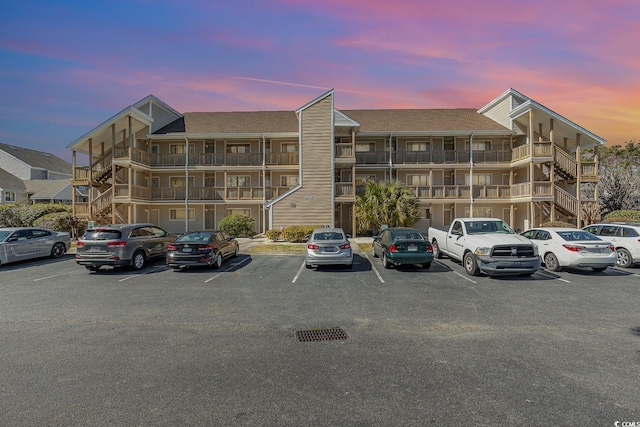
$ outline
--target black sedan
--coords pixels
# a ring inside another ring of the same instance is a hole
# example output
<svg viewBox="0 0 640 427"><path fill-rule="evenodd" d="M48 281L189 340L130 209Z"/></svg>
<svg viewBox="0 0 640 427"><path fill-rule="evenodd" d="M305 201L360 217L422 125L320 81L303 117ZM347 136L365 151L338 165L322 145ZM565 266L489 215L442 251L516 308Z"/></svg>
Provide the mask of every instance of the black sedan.
<svg viewBox="0 0 640 427"><path fill-rule="evenodd" d="M169 245L166 257L166 264L175 270L187 267L196 266L205 266L219 268L222 264L224 259L230 257L237 257L239 254L239 245L234 236L230 236L226 232L218 230L200 230L186 233L182 235Z"/></svg>

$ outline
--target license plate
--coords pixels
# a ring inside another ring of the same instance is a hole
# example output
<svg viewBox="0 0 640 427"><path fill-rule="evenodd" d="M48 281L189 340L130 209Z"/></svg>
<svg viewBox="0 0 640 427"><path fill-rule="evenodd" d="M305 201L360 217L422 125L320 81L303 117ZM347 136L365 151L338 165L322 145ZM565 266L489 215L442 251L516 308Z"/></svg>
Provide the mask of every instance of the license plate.
<svg viewBox="0 0 640 427"><path fill-rule="evenodd" d="M183 248L182 252L189 253L190 253L192 252L192 248L188 247L184 247L186 248Z"/></svg>
<svg viewBox="0 0 640 427"><path fill-rule="evenodd" d="M94 247L90 247L89 250L91 252L99 252L101 251L101 247L97 246L92 246Z"/></svg>
<svg viewBox="0 0 640 427"><path fill-rule="evenodd" d="M416 251L418 250L417 245L409 245L408 247L408 251Z"/></svg>
<svg viewBox="0 0 640 427"><path fill-rule="evenodd" d="M336 252L334 248L330 247L325 247L324 250L324 252Z"/></svg>

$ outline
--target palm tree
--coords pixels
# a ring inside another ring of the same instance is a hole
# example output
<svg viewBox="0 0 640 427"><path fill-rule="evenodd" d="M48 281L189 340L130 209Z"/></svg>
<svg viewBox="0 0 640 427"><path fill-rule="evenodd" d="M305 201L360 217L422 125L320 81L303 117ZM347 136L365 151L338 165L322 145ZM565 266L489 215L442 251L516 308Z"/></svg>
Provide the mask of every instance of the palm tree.
<svg viewBox="0 0 640 427"><path fill-rule="evenodd" d="M417 199L412 189L397 181L386 182L370 180L366 182L365 192L357 198L355 206L359 232L365 232L372 229L378 230L383 225L387 225L390 227L404 226L409 227L413 226L419 218L419 213L417 205Z"/></svg>

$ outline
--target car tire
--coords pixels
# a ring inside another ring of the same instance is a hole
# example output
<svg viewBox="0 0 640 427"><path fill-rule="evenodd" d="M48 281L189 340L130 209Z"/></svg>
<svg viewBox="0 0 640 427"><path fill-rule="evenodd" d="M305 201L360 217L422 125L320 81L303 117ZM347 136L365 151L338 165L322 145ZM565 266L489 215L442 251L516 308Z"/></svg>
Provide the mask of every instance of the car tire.
<svg viewBox="0 0 640 427"><path fill-rule="evenodd" d="M145 255L142 251L138 251L134 253L134 254L131 261L131 267L134 271L138 271L145 267L146 261L146 257Z"/></svg>
<svg viewBox="0 0 640 427"><path fill-rule="evenodd" d="M171 266L172 270L175 271L179 271L181 270L180 266Z"/></svg>
<svg viewBox="0 0 640 427"><path fill-rule="evenodd" d="M239 256L239 245L236 245L234 252L234 255L232 256L237 257Z"/></svg>
<svg viewBox="0 0 640 427"><path fill-rule="evenodd" d="M100 268L101 267L95 266L85 265L85 268L90 271L95 272L97 272Z"/></svg>
<svg viewBox="0 0 640 427"><path fill-rule="evenodd" d="M421 265L423 269L429 269L431 266L431 262L426 262L428 263L422 263Z"/></svg>
<svg viewBox="0 0 640 427"><path fill-rule="evenodd" d="M65 253L66 251L66 247L64 243L58 242L53 245L53 246L51 250L51 255L50 253L51 258L58 258L62 257Z"/></svg>
<svg viewBox="0 0 640 427"><path fill-rule="evenodd" d="M223 258L221 252L218 252L216 255L215 261L213 265L214 268L218 269L222 266Z"/></svg>
<svg viewBox="0 0 640 427"><path fill-rule="evenodd" d="M559 264L559 262L557 258L553 253L550 252L544 255L544 261L546 269L550 271L558 272L562 270L562 268Z"/></svg>
<svg viewBox="0 0 640 427"><path fill-rule="evenodd" d="M467 252L464 256L463 261L463 265L468 275L473 276L479 276L480 272L475 256L471 252Z"/></svg>
<svg viewBox="0 0 640 427"><path fill-rule="evenodd" d="M392 265L389 261L385 253L383 253L382 260L384 268L389 269L393 266Z"/></svg>
<svg viewBox="0 0 640 427"><path fill-rule="evenodd" d="M434 239L432 242L432 246L433 250L434 258L438 259L442 259L443 257L443 256L440 250L437 240Z"/></svg>
<svg viewBox="0 0 640 427"><path fill-rule="evenodd" d="M372 244L372 248L371 253L373 258L377 258L378 256L375 251L375 249L373 245Z"/></svg>
<svg viewBox="0 0 640 427"><path fill-rule="evenodd" d="M628 268L632 266L633 262L633 260L630 253L627 249L622 248L618 248L617 251L617 265L620 267L624 268Z"/></svg>
<svg viewBox="0 0 640 427"><path fill-rule="evenodd" d="M608 267L594 267L591 269L595 272L603 272Z"/></svg>
<svg viewBox="0 0 640 427"><path fill-rule="evenodd" d="M312 265L307 263L305 263L305 267L308 269L311 269L312 267Z"/></svg>

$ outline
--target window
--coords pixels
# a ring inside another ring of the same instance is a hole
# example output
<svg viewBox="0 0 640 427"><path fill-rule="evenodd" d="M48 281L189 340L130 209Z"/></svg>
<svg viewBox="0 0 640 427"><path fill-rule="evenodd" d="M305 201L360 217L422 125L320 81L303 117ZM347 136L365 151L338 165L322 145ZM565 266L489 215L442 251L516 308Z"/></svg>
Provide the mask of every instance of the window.
<svg viewBox="0 0 640 427"><path fill-rule="evenodd" d="M170 209L170 220L184 220L185 218L185 210L184 208L182 209ZM189 217L189 220L194 220L195 218L195 209L190 208L188 213Z"/></svg>
<svg viewBox="0 0 640 427"><path fill-rule="evenodd" d="M7 202L15 202L16 200L16 194L13 192L5 192L4 195L4 201Z"/></svg>
<svg viewBox="0 0 640 427"><path fill-rule="evenodd" d="M492 217L492 208L474 207L472 217L479 218L488 218ZM469 217L469 207L465 207L465 217Z"/></svg>
<svg viewBox="0 0 640 427"><path fill-rule="evenodd" d="M283 143L281 146L281 152L285 152L289 153L294 152L298 152L298 144L296 143Z"/></svg>
<svg viewBox="0 0 640 427"><path fill-rule="evenodd" d="M170 147L170 153L173 154L185 154L185 144L171 144ZM193 144L189 144L189 153L193 154L194 152L195 154L195 145Z"/></svg>
<svg viewBox="0 0 640 427"><path fill-rule="evenodd" d="M473 151L487 151L491 150L491 141L474 141L473 144ZM465 147L468 152L470 149L470 142L467 140L465 144Z"/></svg>
<svg viewBox="0 0 640 427"><path fill-rule="evenodd" d="M286 187L294 187L298 185L299 183L299 177L296 175L292 175L290 176L281 176L281 186Z"/></svg>
<svg viewBox="0 0 640 427"><path fill-rule="evenodd" d="M170 177L170 187L174 188L177 187L185 187L186 182L186 177ZM189 176L189 180L188 181L189 187L194 187L195 185L195 177L191 176Z"/></svg>
<svg viewBox="0 0 640 427"><path fill-rule="evenodd" d="M42 230L36 229L31 231L34 238L45 237L50 236L51 234L51 232L46 230Z"/></svg>
<svg viewBox="0 0 640 427"><path fill-rule="evenodd" d="M406 184L412 186L429 186L429 175L407 175Z"/></svg>
<svg viewBox="0 0 640 427"><path fill-rule="evenodd" d="M491 185L492 181L492 175L490 174L473 174L473 185ZM469 180L470 182L469 174L465 174L465 185L470 185Z"/></svg>
<svg viewBox="0 0 640 427"><path fill-rule="evenodd" d="M250 153L250 144L246 143L241 143L243 144L228 144L226 148L226 152L229 153Z"/></svg>
<svg viewBox="0 0 640 427"><path fill-rule="evenodd" d="M251 185L251 181L250 176L237 176L229 175L231 176L227 176L227 187L248 187Z"/></svg>
<svg viewBox="0 0 640 427"><path fill-rule="evenodd" d="M427 142L407 142L407 151L428 151L429 147L429 143Z"/></svg>
<svg viewBox="0 0 640 427"><path fill-rule="evenodd" d="M639 234L635 229L626 227L621 227L622 235L622 237L637 237L640 235Z"/></svg>
<svg viewBox="0 0 640 427"><path fill-rule="evenodd" d="M362 142L356 144L356 152L371 152L375 151L375 142Z"/></svg>
<svg viewBox="0 0 640 427"><path fill-rule="evenodd" d="M227 209L227 215L238 214L249 216L251 216L251 211L250 209L234 208L232 209Z"/></svg>

